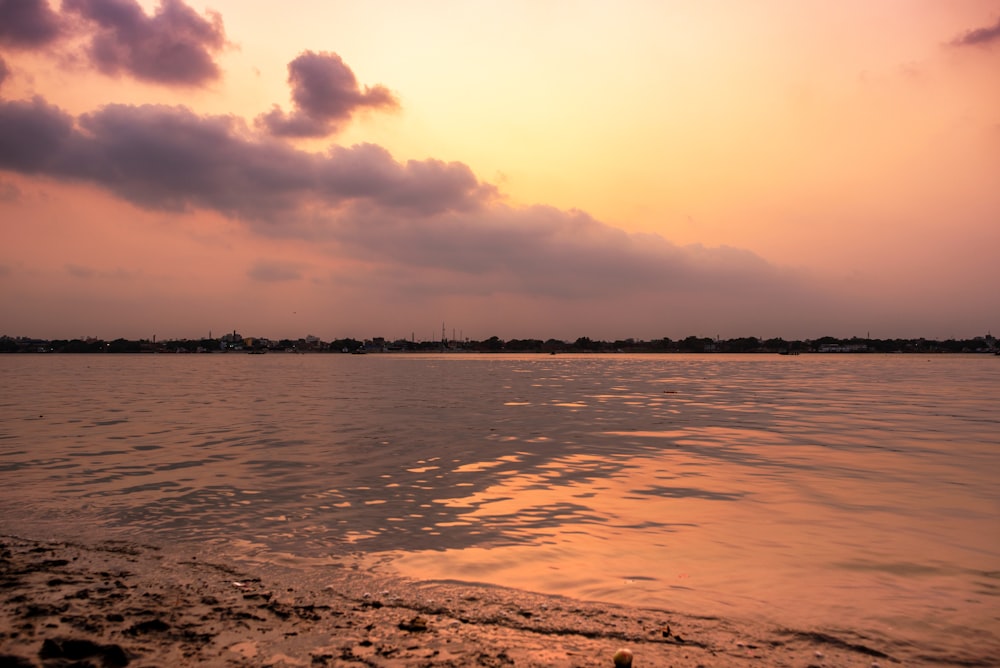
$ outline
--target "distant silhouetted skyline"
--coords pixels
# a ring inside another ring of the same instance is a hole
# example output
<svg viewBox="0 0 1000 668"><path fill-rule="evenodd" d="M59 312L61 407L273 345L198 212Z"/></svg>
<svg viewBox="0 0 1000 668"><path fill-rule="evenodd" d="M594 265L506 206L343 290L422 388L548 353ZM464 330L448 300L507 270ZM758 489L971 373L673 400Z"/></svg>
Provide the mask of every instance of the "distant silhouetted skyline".
<svg viewBox="0 0 1000 668"><path fill-rule="evenodd" d="M740 337L731 339L691 336L676 340L665 337L651 340L632 339L602 340L580 337L573 340L522 338L506 340L493 336L483 340L446 338L432 339L342 338L328 340L312 335L291 339L274 339L256 336L244 336L234 331L217 338L173 339L106 340L92 337L50 340L0 335L0 353L135 353L302 352L367 353L428 352L533 353L776 353L784 355L806 353L977 353L1000 354L997 339L990 334L966 339L931 340L925 339L887 339L822 337L814 340L760 339L756 337Z"/></svg>

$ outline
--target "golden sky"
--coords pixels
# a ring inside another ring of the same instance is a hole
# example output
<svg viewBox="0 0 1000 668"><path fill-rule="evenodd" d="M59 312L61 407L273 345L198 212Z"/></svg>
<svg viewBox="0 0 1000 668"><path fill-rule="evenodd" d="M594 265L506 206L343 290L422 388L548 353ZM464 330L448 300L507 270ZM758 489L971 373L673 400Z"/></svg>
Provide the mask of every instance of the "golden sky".
<svg viewBox="0 0 1000 668"><path fill-rule="evenodd" d="M482 2L167 0L0 0L0 334L51 337L194 337L237 328L243 335L432 338L444 322L473 338L764 336L968 337L1000 328L1000 2L983 0L783 1Z"/></svg>

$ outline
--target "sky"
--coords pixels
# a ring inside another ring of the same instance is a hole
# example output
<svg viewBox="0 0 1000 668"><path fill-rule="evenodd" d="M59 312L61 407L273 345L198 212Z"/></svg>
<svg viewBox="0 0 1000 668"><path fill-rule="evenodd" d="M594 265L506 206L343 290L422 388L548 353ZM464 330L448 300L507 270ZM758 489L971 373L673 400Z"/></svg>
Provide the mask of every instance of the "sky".
<svg viewBox="0 0 1000 668"><path fill-rule="evenodd" d="M345 0L0 0L0 334L49 338L194 338L235 330L246 336L435 339L442 328L469 338L647 339L689 336L966 338L1000 330L1000 0L688 1L449 0L356 2Z"/></svg>

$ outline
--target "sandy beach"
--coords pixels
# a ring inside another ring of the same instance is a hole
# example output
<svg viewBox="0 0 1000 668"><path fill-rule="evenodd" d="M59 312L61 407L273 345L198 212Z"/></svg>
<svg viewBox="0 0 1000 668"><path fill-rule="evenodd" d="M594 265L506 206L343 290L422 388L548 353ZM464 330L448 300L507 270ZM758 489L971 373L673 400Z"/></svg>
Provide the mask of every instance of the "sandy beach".
<svg viewBox="0 0 1000 668"><path fill-rule="evenodd" d="M304 583L277 573L254 573L237 566L176 554L155 546L114 541L89 544L49 542L4 535L0 542L0 666L86 667L139 666L539 666L557 667L614 666L613 655L623 647L634 653L634 666L878 666L892 663L971 664L960 657L893 656L874 639L794 630L761 628L727 619L693 616L658 610L597 604L506 589L451 583L421 583L377 576L349 565L324 570L322 581Z"/></svg>

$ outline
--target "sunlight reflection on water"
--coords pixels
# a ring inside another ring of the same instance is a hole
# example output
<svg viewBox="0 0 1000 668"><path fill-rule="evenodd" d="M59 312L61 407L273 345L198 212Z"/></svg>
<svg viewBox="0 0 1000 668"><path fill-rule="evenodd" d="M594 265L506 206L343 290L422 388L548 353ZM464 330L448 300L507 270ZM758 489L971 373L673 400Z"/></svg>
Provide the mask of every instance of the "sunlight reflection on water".
<svg viewBox="0 0 1000 668"><path fill-rule="evenodd" d="M151 540L241 545L259 555L279 552L309 561L358 550L391 557L396 567L416 577L468 579L588 598L726 614L734 610L784 621L870 626L945 637L959 629L997 633L1000 584L1000 418L1000 360L983 356L538 356L32 356L1 356L0 466L6 483L0 493L4 528L149 536Z"/></svg>

